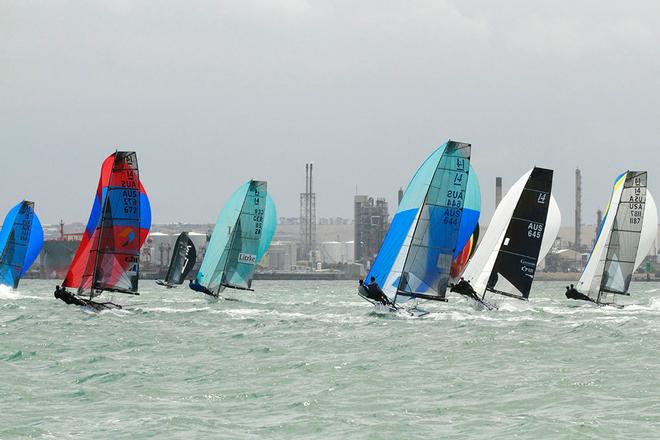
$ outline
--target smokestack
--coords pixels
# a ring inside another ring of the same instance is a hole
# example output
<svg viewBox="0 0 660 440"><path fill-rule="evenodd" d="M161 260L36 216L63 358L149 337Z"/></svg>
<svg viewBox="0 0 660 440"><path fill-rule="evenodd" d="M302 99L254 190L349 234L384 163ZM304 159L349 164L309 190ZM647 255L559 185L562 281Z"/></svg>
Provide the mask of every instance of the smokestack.
<svg viewBox="0 0 660 440"><path fill-rule="evenodd" d="M579 252L581 251L581 190L582 192L581 183L581 172L579 168L576 168L575 173L575 230L574 249Z"/></svg>
<svg viewBox="0 0 660 440"><path fill-rule="evenodd" d="M315 260L312 254L313 250L313 234L312 230L313 226L312 206L313 200L312 202L313 186L313 165L311 162L309 165L309 194L308 198L309 204L309 212L308 216L309 222L308 228L310 251L309 261L312 262Z"/></svg>
<svg viewBox="0 0 660 440"><path fill-rule="evenodd" d="M404 192L403 191L401 187L398 191L398 205L400 205L403 197Z"/></svg>
<svg viewBox="0 0 660 440"><path fill-rule="evenodd" d="M494 207L498 208L497 207L501 201L502 197L502 177L496 177L496 187L495 202L496 206Z"/></svg>

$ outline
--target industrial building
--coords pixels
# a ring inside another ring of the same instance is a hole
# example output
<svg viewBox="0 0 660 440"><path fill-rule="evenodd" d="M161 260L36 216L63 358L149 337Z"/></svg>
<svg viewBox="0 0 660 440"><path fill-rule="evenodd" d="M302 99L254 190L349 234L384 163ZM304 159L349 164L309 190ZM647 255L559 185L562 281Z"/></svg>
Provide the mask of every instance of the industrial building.
<svg viewBox="0 0 660 440"><path fill-rule="evenodd" d="M354 198L354 258L356 262L360 262L368 266L375 258L387 232L389 225L389 221L388 204L384 198L379 198L375 199L365 195L356 195Z"/></svg>

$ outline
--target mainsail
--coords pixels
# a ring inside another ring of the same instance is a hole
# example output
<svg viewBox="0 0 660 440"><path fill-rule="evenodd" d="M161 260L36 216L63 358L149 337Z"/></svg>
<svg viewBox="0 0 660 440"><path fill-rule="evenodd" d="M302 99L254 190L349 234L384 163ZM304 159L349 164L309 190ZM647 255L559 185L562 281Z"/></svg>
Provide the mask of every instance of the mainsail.
<svg viewBox="0 0 660 440"><path fill-rule="evenodd" d="M7 214L0 232L0 284L9 286L16 289L21 278L34 262L43 245L43 230L40 222L34 211L34 203L30 201L21 201Z"/></svg>
<svg viewBox="0 0 660 440"><path fill-rule="evenodd" d="M641 264L657 235L657 212L654 200L647 188L647 171L627 171L616 178L612 194L592 252L576 288L597 302L601 303L612 302L614 294L627 295L633 271Z"/></svg>
<svg viewBox="0 0 660 440"><path fill-rule="evenodd" d="M430 155L418 170L408 186L369 274L367 279L373 276L390 301L400 303L412 298L443 300L451 275L451 266L459 256L471 247L471 241L478 223L480 198L478 182L470 164L471 144L448 141Z"/></svg>
<svg viewBox="0 0 660 440"><path fill-rule="evenodd" d="M253 272L268 248L276 229L276 212L274 203L267 189L267 182L250 180L235 191L223 208L218 218L197 277L197 281L216 295L227 287L246 290L251 288Z"/></svg>
<svg viewBox="0 0 660 440"><path fill-rule="evenodd" d="M552 170L535 167L520 178L512 187L497 207L490 224L479 247L464 273L464 278L469 281L476 293L483 296L488 291L521 299L528 299L538 262L547 254L555 239L560 227L561 219L558 206L551 193L553 174Z"/></svg>
<svg viewBox="0 0 660 440"><path fill-rule="evenodd" d="M174 248L172 257L165 280L166 283L172 285L178 285L182 284L188 274L192 269L196 262L196 258L197 254L195 246L193 242L190 238L187 232L182 232L177 239Z"/></svg>
<svg viewBox="0 0 660 440"><path fill-rule="evenodd" d="M151 211L148 198L140 180L136 152L117 151L109 156L103 163L98 186L91 213L80 244L62 286L76 288L78 295L88 291L90 298L102 291L113 291L131 294L137 294L139 272L139 259L140 249L148 235L151 222Z"/></svg>

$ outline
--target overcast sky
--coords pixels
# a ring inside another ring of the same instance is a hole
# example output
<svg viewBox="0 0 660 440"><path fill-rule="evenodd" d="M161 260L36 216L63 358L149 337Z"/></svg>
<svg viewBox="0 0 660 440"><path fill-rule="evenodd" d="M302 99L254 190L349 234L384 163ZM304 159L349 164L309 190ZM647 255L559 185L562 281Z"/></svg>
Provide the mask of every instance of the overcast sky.
<svg viewBox="0 0 660 440"><path fill-rule="evenodd" d="M596 209L606 204L615 175L628 169L649 170L649 188L660 194L660 117L660 2L654 0L630 2L577 1L405 0L344 1L266 0L258 1L0 0L0 214L24 198L33 199L43 223L86 221L103 159L116 148L137 150L143 182L151 199L155 222L212 222L230 193L249 178L266 179L281 216L297 216L306 160L315 162L317 215L352 217L354 191L388 198L394 212L398 187L405 186L425 156L449 138L473 143L472 161L482 184L483 223L493 213L495 176L503 176L505 189L534 164L556 170L553 191L561 207L564 224L573 224L575 166L583 172L583 223L593 223Z"/></svg>

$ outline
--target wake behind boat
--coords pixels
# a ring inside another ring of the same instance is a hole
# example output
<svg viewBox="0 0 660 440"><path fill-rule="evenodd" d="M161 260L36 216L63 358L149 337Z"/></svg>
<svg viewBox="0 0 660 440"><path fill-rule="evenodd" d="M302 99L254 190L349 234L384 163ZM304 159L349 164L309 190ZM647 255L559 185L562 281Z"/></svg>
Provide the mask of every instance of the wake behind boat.
<svg viewBox="0 0 660 440"><path fill-rule="evenodd" d="M471 144L449 141L430 155L418 170L408 186L368 276L369 285L359 285L358 294L380 310L387 309L394 312L404 308L410 313L420 316L428 313L414 306L406 307L409 300L446 301L445 295L451 276L452 266L457 258L466 259L465 246L473 246L471 238L478 224L480 196L478 182L470 164Z"/></svg>
<svg viewBox="0 0 660 440"><path fill-rule="evenodd" d="M590 256L576 287L572 285L567 286L565 294L568 299L580 300L601 305L621 306L615 303L618 295L629 295L629 288L633 272L639 267L650 250L656 238L658 221L657 210L653 197L647 187L647 171L627 171L616 178L611 197Z"/></svg>
<svg viewBox="0 0 660 440"><path fill-rule="evenodd" d="M148 198L140 180L136 152L117 151L109 156L103 163L96 194L89 220L80 244L61 288L57 285L54 296L68 304L85 306L97 311L123 307L110 301L95 301L94 298L104 292L115 292L134 295L138 295L139 263L140 249L147 237L151 222L151 212ZM76 289L71 293L67 288Z"/></svg>
<svg viewBox="0 0 660 440"><path fill-rule="evenodd" d="M548 253L559 231L561 218L558 206L551 192L553 176L552 170L535 167L520 178L510 189L497 207L485 235L474 256L464 272L465 279L474 294L486 303L486 293L496 294L523 300L528 300L538 262Z"/></svg>

